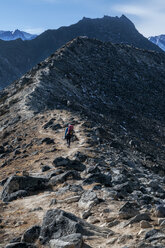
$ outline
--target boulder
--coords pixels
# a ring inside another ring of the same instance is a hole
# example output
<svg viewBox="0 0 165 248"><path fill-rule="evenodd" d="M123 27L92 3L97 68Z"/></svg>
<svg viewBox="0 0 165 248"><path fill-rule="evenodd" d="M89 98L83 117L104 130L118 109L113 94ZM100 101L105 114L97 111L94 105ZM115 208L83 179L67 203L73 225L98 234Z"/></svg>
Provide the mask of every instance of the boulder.
<svg viewBox="0 0 165 248"><path fill-rule="evenodd" d="M165 235L161 230L155 229L151 229L153 230L148 231L145 236L145 239L151 242L158 240L157 241L160 239L160 240L164 239L165 241Z"/></svg>
<svg viewBox="0 0 165 248"><path fill-rule="evenodd" d="M109 173L105 174L101 173L95 173L91 175L89 175L89 177L84 180L83 183L84 185L87 184L99 183L107 187L111 187L112 185L111 181L112 179L111 174Z"/></svg>
<svg viewBox="0 0 165 248"><path fill-rule="evenodd" d="M56 190L56 195L62 195L69 191L70 192L75 192L79 194L80 194L84 191L82 187L80 186L82 185L75 185L77 184L71 185L69 183L69 185L62 187L59 188L57 192Z"/></svg>
<svg viewBox="0 0 165 248"><path fill-rule="evenodd" d="M53 119L50 119L47 123L43 125L43 129L46 129L52 127L53 123L54 125L55 118L51 118Z"/></svg>
<svg viewBox="0 0 165 248"><path fill-rule="evenodd" d="M59 175L55 176L50 179L50 185L54 186L60 183L64 183L66 181L70 179L74 180L78 180L81 179L79 173L77 171L71 170L66 172L65 172Z"/></svg>
<svg viewBox="0 0 165 248"><path fill-rule="evenodd" d="M128 226L130 224L137 223L143 220L147 221L151 221L151 219L149 215L150 214L144 213L140 213L142 214L139 214L134 217L129 221Z"/></svg>
<svg viewBox="0 0 165 248"><path fill-rule="evenodd" d="M101 173L101 172L98 166L97 165L95 166L90 166L86 171L87 174L90 174L88 173L92 174L97 173Z"/></svg>
<svg viewBox="0 0 165 248"><path fill-rule="evenodd" d="M74 155L74 160L81 162L85 162L87 158L88 157L84 154L78 151L78 153L77 151Z"/></svg>
<svg viewBox="0 0 165 248"><path fill-rule="evenodd" d="M64 170L60 169L56 169L52 171L51 169L51 171L47 173L46 177L49 179L53 177L61 174L64 173Z"/></svg>
<svg viewBox="0 0 165 248"><path fill-rule="evenodd" d="M142 205L146 205L154 203L154 201L153 197L147 194L145 194L139 198L139 203Z"/></svg>
<svg viewBox="0 0 165 248"><path fill-rule="evenodd" d="M27 230L25 232L22 237L22 242L33 243L39 238L40 231L41 227L36 225L34 226L33 226Z"/></svg>
<svg viewBox="0 0 165 248"><path fill-rule="evenodd" d="M82 194L82 195L78 203L78 206L81 208L86 209L90 209L95 205L98 203L99 203L99 199L97 197L96 193L90 190L86 191Z"/></svg>
<svg viewBox="0 0 165 248"><path fill-rule="evenodd" d="M81 234L80 233L76 233L74 234L68 235L64 237L63 237L60 239L56 239L50 240L49 244L50 246L50 248L81 248L83 244L83 239Z"/></svg>
<svg viewBox="0 0 165 248"><path fill-rule="evenodd" d="M14 176L9 177L4 186L2 192L1 197L4 202L11 201L9 200L14 200L16 196L17 197L24 196L38 190L42 190L46 188L47 186L48 179L44 178L35 177L27 176L18 176L14 175Z"/></svg>
<svg viewBox="0 0 165 248"><path fill-rule="evenodd" d="M69 164L70 162L71 161L67 158L61 157L57 157L53 162L54 166L56 167L65 166Z"/></svg>
<svg viewBox="0 0 165 248"><path fill-rule="evenodd" d="M51 169L51 167L47 165L43 165L41 168L42 172L43 172L47 171Z"/></svg>
<svg viewBox="0 0 165 248"><path fill-rule="evenodd" d="M55 131L56 130L61 129L63 127L59 124L52 124L54 125L50 126L51 129Z"/></svg>
<svg viewBox="0 0 165 248"><path fill-rule="evenodd" d="M53 165L56 167L62 167L66 169L67 170L74 170L81 171L81 172L85 170L86 168L87 167L78 160L74 159L75 160L71 160L68 158L59 157L57 158L53 161Z"/></svg>
<svg viewBox="0 0 165 248"><path fill-rule="evenodd" d="M119 213L119 217L123 219L128 219L135 216L135 215L139 214L138 206L139 207L136 203L128 202L127 202L120 208Z"/></svg>
<svg viewBox="0 0 165 248"><path fill-rule="evenodd" d="M165 206L164 205L160 205L156 207L155 213L156 217L163 218L165 217Z"/></svg>
<svg viewBox="0 0 165 248"><path fill-rule="evenodd" d="M50 144L54 144L54 139L52 139L48 137L45 138L44 137L41 141L41 144L45 143L45 144L49 145Z"/></svg>
<svg viewBox="0 0 165 248"><path fill-rule="evenodd" d="M117 191L117 194L118 198L123 199L129 194L131 194L133 191L134 190L133 187L132 183L129 181L128 182L120 184L117 185L112 188L116 191Z"/></svg>
<svg viewBox="0 0 165 248"><path fill-rule="evenodd" d="M110 231L109 229L104 229L88 223L80 218L72 214L73 213L66 212L60 209L51 209L46 212L46 213L44 217L42 225L39 239L41 243L41 244L45 244L49 242L50 240L55 239L60 239L69 235L79 233L82 235L89 236L97 235L98 236L107 237L107 236Z"/></svg>

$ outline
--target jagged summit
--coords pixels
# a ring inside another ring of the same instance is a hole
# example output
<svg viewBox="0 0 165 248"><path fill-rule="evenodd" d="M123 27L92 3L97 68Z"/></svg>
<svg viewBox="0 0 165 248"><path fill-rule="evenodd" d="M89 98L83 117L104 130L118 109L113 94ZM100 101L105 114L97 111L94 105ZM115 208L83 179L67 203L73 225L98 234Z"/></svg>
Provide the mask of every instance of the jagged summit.
<svg viewBox="0 0 165 248"><path fill-rule="evenodd" d="M0 39L6 41L10 41L18 39L27 40L31 40L37 37L37 35L35 35L22 31L21 31L18 29L17 29L13 31L2 31L1 29L0 34Z"/></svg>
<svg viewBox="0 0 165 248"><path fill-rule="evenodd" d="M165 35L161 34L163 35L156 36L152 36L148 38L150 41L158 46L164 51L165 51Z"/></svg>

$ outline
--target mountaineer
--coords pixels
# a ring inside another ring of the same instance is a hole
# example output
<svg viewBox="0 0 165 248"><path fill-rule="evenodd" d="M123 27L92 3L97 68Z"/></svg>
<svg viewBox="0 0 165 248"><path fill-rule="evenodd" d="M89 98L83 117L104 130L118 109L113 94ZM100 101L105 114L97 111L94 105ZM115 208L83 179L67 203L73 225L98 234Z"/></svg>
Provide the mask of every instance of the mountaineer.
<svg viewBox="0 0 165 248"><path fill-rule="evenodd" d="M69 148L70 146L70 142L71 138L73 135L73 129L74 129L73 125L68 124L68 126L65 131L65 139L67 140L67 144Z"/></svg>

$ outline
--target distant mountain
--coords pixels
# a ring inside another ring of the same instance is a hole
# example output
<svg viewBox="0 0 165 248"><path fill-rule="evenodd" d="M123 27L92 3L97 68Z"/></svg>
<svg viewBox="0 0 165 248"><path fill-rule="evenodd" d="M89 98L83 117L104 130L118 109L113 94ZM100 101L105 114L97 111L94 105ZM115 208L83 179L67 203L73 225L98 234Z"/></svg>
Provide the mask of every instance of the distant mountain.
<svg viewBox="0 0 165 248"><path fill-rule="evenodd" d="M165 51L165 35L160 35L158 36L153 36L155 37L152 36L148 38L149 40L150 41L158 46L163 50Z"/></svg>
<svg viewBox="0 0 165 248"><path fill-rule="evenodd" d="M3 40L7 41L19 39L19 38L23 40L31 40L37 37L37 35L31 34L17 29L14 31L2 31L1 29L0 34L0 39Z"/></svg>
<svg viewBox="0 0 165 248"><path fill-rule="evenodd" d="M120 17L113 17L105 16L102 18L91 19L89 18L84 18L77 23L66 27L62 27L56 30L48 30L43 33L34 39L30 41L22 41L21 39L13 41L7 42L0 40L0 87L2 88L6 86L16 79L20 77L38 63L42 61L53 53L59 48L68 42L76 37L81 36L86 36L90 38L95 38L105 42L109 41L113 43L122 43L148 50L153 50L159 52L163 52L160 48L141 35L136 29L133 23L126 17L123 15Z"/></svg>

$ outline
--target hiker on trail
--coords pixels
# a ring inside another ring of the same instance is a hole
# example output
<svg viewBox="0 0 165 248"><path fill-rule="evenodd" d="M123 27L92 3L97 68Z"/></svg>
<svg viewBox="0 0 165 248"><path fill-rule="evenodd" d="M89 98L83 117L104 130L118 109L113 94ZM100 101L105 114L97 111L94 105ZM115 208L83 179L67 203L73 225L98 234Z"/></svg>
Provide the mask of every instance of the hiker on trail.
<svg viewBox="0 0 165 248"><path fill-rule="evenodd" d="M67 140L67 144L69 148L70 146L70 141L73 134L73 125L71 125L69 124L65 131L65 139Z"/></svg>

